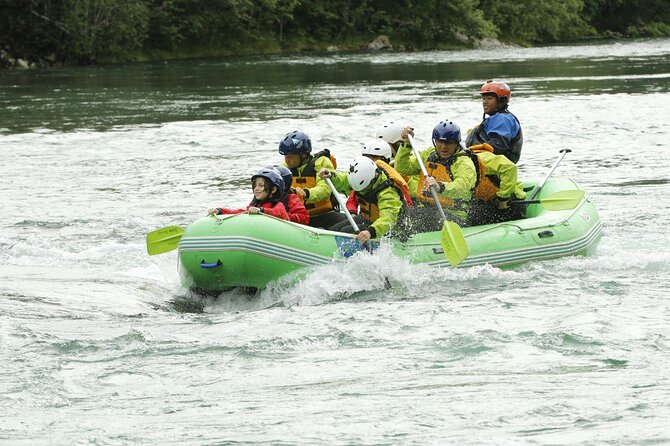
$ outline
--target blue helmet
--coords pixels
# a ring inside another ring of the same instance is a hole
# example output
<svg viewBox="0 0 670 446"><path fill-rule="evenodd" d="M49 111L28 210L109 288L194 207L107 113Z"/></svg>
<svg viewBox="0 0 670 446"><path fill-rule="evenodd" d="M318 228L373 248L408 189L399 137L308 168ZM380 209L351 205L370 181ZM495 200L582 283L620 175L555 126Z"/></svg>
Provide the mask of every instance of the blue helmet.
<svg viewBox="0 0 670 446"><path fill-rule="evenodd" d="M278 190L272 197L279 197L284 193L285 187L284 181L281 176L273 167L267 167L260 170L254 174L251 178L252 186L254 181L258 177L262 177L266 179L276 186ZM270 190L271 193L271 187Z"/></svg>
<svg viewBox="0 0 670 446"><path fill-rule="evenodd" d="M441 141L445 142L452 141L461 142L461 134L460 129L458 125L449 120L442 120L434 127L432 135L433 144L435 145L436 141Z"/></svg>
<svg viewBox="0 0 670 446"><path fill-rule="evenodd" d="M274 165L273 168L278 171L281 176L283 180L285 185L285 189L286 189L290 188L292 184L293 176L291 172L287 167L280 165Z"/></svg>
<svg viewBox="0 0 670 446"><path fill-rule="evenodd" d="M279 144L279 154L284 155L300 154L304 153L307 154L311 152L312 148L311 141L307 134L299 130L295 130L286 134Z"/></svg>

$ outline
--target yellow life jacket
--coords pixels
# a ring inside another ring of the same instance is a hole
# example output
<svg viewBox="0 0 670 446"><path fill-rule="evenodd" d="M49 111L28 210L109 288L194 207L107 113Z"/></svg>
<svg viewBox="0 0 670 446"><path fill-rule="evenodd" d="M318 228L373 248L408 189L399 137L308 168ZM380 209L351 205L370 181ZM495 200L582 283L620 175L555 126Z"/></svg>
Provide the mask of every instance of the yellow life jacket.
<svg viewBox="0 0 670 446"><path fill-rule="evenodd" d="M465 150L465 152L471 159L476 168L477 178L474 194L474 198L483 201L490 201L496 198L499 190L500 182L500 178L495 175L486 175L486 168L481 158L477 156L477 152L482 152L484 151L492 153L494 152L493 147L486 143L476 145L472 146Z"/></svg>
<svg viewBox="0 0 670 446"><path fill-rule="evenodd" d="M428 176L432 176L439 182L453 182L454 178L451 167L459 156L467 156L465 153L461 152L454 155L447 159L441 159L436 152L432 152L426 160L425 165ZM431 193L424 195L423 190L425 186L425 177L422 171L417 188L417 199L425 203L434 204L434 200ZM456 200L442 195L438 195L438 199L443 206L456 209L465 209L466 203L461 200Z"/></svg>
<svg viewBox="0 0 670 446"><path fill-rule="evenodd" d="M355 197L359 207L360 215L366 220L371 223L375 222L379 218L378 195L381 191L389 187L394 189L399 196L404 206L412 204L407 185L404 179L395 169L382 160L378 160L374 163L383 171L387 178L371 191L365 194L359 192L355 192Z"/></svg>
<svg viewBox="0 0 670 446"><path fill-rule="evenodd" d="M367 222L372 223L379 218L379 208L377 204L377 199L376 194L373 195L372 193L364 195L356 193L356 199L359 206L359 215L364 218Z"/></svg>
<svg viewBox="0 0 670 446"><path fill-rule="evenodd" d="M297 188L308 189L316 186L317 182L317 174L315 166L316 160L322 156L328 157L336 168L336 162L335 157L331 155L329 149L325 149L317 153L309 158L301 174L298 173L298 168L290 169L293 176L291 188ZM331 194L330 198L319 201L307 202L303 202L310 216L316 215L339 209L336 199Z"/></svg>

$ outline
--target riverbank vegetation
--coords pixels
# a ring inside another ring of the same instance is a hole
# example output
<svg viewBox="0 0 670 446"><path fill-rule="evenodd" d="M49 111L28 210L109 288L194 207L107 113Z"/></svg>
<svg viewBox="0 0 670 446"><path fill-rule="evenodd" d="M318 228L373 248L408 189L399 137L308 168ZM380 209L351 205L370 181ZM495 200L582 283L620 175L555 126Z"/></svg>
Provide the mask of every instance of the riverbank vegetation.
<svg viewBox="0 0 670 446"><path fill-rule="evenodd" d="M0 67L65 64L82 64L208 56L272 53L332 49L347 50L367 48L367 43L380 35L387 36L389 44L379 46L413 50L475 46L486 40L528 46L602 37L670 36L670 3L666 0L435 0L178 0L0 0Z"/></svg>

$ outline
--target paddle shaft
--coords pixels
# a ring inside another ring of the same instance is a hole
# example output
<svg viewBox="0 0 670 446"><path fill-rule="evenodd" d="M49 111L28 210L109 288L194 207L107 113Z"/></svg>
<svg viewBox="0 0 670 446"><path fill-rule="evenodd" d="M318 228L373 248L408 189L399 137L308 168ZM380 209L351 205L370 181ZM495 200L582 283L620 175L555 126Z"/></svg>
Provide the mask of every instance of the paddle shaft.
<svg viewBox="0 0 670 446"><path fill-rule="evenodd" d="M516 200L510 201L510 204L519 205L541 204L543 208L550 211L575 209L582 200L585 194L583 190L565 190L554 193L547 197L541 199L525 200Z"/></svg>
<svg viewBox="0 0 670 446"><path fill-rule="evenodd" d="M542 200L540 199L535 199L531 200L512 200L508 203L513 204L519 205L534 204L538 204L542 202Z"/></svg>
<svg viewBox="0 0 670 446"><path fill-rule="evenodd" d="M571 152L571 149L563 149L558 153L560 153L559 157L550 170L546 175L537 188L533 192L530 197L528 201L533 200L537 196L548 179L553 173L566 154Z"/></svg>
<svg viewBox="0 0 670 446"><path fill-rule="evenodd" d="M325 180L339 204L340 208L342 209L346 216L349 222L357 234L360 230L358 226L355 222L351 214L347 208L345 203L340 195L335 188L330 178L325 178Z"/></svg>
<svg viewBox="0 0 670 446"><path fill-rule="evenodd" d="M540 204L547 203L560 202L575 201L575 198L550 198L548 199L544 199L522 200L512 200L508 202L511 204L525 205L528 204Z"/></svg>
<svg viewBox="0 0 670 446"><path fill-rule="evenodd" d="M412 135L408 134L408 138L413 151L424 177L428 177L427 171L418 149L416 146ZM444 223L447 219L444 211L439 200L438 194L435 187L429 187L431 193L441 217Z"/></svg>

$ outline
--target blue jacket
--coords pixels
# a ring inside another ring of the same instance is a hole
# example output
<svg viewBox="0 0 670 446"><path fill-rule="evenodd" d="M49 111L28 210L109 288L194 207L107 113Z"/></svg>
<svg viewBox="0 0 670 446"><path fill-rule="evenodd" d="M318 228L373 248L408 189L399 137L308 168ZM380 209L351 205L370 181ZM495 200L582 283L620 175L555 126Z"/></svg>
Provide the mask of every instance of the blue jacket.
<svg viewBox="0 0 670 446"><path fill-rule="evenodd" d="M521 150L523 143L523 133L519 122L515 115L509 112L499 112L486 118L477 126L470 131L466 139L466 147L486 143L492 146L496 155L503 155L516 164L520 157Z"/></svg>

